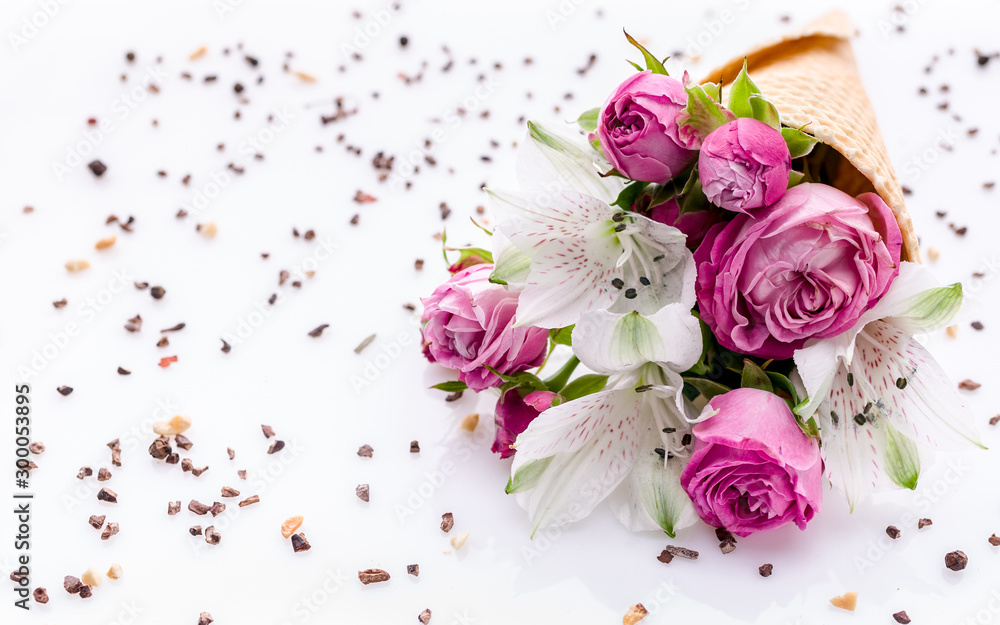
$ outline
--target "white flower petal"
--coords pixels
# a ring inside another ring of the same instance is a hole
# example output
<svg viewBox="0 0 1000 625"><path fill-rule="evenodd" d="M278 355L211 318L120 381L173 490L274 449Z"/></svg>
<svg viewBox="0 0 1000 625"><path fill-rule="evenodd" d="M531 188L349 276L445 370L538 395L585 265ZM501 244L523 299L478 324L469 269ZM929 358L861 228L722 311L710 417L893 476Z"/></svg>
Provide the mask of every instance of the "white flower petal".
<svg viewBox="0 0 1000 625"><path fill-rule="evenodd" d="M687 458L672 455L665 458L656 449L662 452L670 448L663 444L661 431L651 426L645 426L641 441L641 447L629 478L615 490L609 499L612 508L619 520L629 529L633 531L660 529L673 537L678 530L694 524L698 517L688 496L680 484L680 475L687 462Z"/></svg>
<svg viewBox="0 0 1000 625"><path fill-rule="evenodd" d="M935 279L930 270L920 264L909 262L901 262L899 273L884 296L861 318L859 328L876 319L893 319L893 323L911 334L929 332L947 325L962 305L962 291L960 283L944 287Z"/></svg>
<svg viewBox="0 0 1000 625"><path fill-rule="evenodd" d="M518 502L528 511L533 535L540 528L568 523L582 519L626 478L633 465L639 446L642 394L629 388L596 393L546 410L519 436L514 446L517 450L512 467L512 484L527 483L527 487L514 491ZM529 479L521 477L522 470L534 473ZM537 461L549 459L541 472Z"/></svg>
<svg viewBox="0 0 1000 625"><path fill-rule="evenodd" d="M670 304L647 317L635 312L619 314L604 310L587 312L577 323L573 332L573 350L583 364L593 371L606 374L636 369L646 363L657 363L676 371L683 371L693 366L701 355L703 347L701 330L697 319L691 314L690 307L683 304Z"/></svg>
<svg viewBox="0 0 1000 625"><path fill-rule="evenodd" d="M853 347L853 334L845 333L838 336L823 340L811 341L803 348L795 351L794 358L796 369L807 392L807 400L801 405L796 407L796 413L807 419L814 413L821 403L829 397L831 386L839 367L847 360Z"/></svg>
<svg viewBox="0 0 1000 625"><path fill-rule="evenodd" d="M610 170L610 164L582 140L566 137L540 124L528 122L528 137L519 145L517 159L517 177L522 192L533 196L546 195L554 196L566 191L574 191L600 199L608 203L613 202L624 187L623 181L615 176L601 177L600 172ZM543 197L535 201L544 201Z"/></svg>
<svg viewBox="0 0 1000 625"><path fill-rule="evenodd" d="M686 236L676 228L630 213L626 219L628 226L619 237L626 251L618 263L623 266L625 287L623 294L630 288L635 289L635 298L620 297L610 309L614 312L624 313L635 310L648 315L669 304L682 303L690 310L695 304L696 267L692 252L686 248Z"/></svg>

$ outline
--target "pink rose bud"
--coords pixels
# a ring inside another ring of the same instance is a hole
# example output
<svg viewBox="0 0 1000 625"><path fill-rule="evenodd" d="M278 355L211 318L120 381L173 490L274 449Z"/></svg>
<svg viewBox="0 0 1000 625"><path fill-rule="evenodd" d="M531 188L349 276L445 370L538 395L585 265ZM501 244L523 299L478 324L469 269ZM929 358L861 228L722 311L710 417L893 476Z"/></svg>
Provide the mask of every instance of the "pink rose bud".
<svg viewBox="0 0 1000 625"><path fill-rule="evenodd" d="M495 411L495 420L496 434L491 450L495 453L500 453L502 459L514 455L515 451L511 446L516 439L540 413L551 407L553 400L559 395L549 391L532 391L522 398L517 389L510 389L497 403Z"/></svg>
<svg viewBox="0 0 1000 625"><path fill-rule="evenodd" d="M489 278L493 270L493 264L478 264L457 273L424 300L423 329L424 353L427 359L459 372L459 379L476 392L502 384L502 380L485 367L489 366L502 374L518 372L540 365L544 358L548 340L548 329L533 327L514 327L519 292L507 290L504 286L490 283Z"/></svg>
<svg viewBox="0 0 1000 625"><path fill-rule="evenodd" d="M830 186L808 182L789 189L778 202L749 214L738 214L728 223L714 226L694 255L697 268L696 294L701 317L724 348L763 358L787 359L810 338L829 338L848 330L883 295L899 271L902 236L892 211L876 193L865 193L854 198Z"/></svg>
<svg viewBox="0 0 1000 625"><path fill-rule="evenodd" d="M616 170L629 179L663 184L678 175L696 159L697 153L679 137L676 118L687 104L687 93L679 80L660 74L644 71L633 75L623 82L607 100L599 115L597 131L603 153Z"/></svg>
<svg viewBox="0 0 1000 625"><path fill-rule="evenodd" d="M780 199L788 186L791 163L790 154L786 144L780 133L766 123L750 118L740 118L723 125L708 135L704 141L699 157L699 175L703 190L709 201L719 207L736 212L744 212L772 204Z"/></svg>
<svg viewBox="0 0 1000 625"><path fill-rule="evenodd" d="M768 391L742 388L714 397L705 409L718 412L693 428L694 442L690 459L680 478L682 486L692 500L696 512L709 525L724 528L739 536L779 527L793 521L802 530L821 506L823 465L818 444L801 430L784 400Z"/></svg>

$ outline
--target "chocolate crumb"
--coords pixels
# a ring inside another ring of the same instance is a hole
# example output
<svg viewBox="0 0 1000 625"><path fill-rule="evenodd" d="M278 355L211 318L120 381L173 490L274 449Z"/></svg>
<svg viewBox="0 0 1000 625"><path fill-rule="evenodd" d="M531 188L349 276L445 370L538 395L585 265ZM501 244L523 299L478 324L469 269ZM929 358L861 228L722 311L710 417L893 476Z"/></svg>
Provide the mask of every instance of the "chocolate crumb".
<svg viewBox="0 0 1000 625"><path fill-rule="evenodd" d="M179 460L179 455L176 453L170 453L165 459L165 463L173 465L178 464Z"/></svg>
<svg viewBox="0 0 1000 625"><path fill-rule="evenodd" d="M167 514L171 516L178 514L180 510L181 506L181 501L176 501L168 502L168 509Z"/></svg>
<svg viewBox="0 0 1000 625"><path fill-rule="evenodd" d="M239 502L239 507L245 507L259 502L260 500L258 495L253 495Z"/></svg>
<svg viewBox="0 0 1000 625"><path fill-rule="evenodd" d="M291 543L293 548L293 552L297 553L299 552L308 551L311 547L304 534L305 533L298 533L291 536Z"/></svg>
<svg viewBox="0 0 1000 625"><path fill-rule="evenodd" d="M221 541L221 534L215 530L214 526L208 526L204 531L205 539L208 544L214 545L218 545Z"/></svg>
<svg viewBox="0 0 1000 625"><path fill-rule="evenodd" d="M101 177L107 170L107 166L99 160L95 160L89 163L88 162L88 167L92 172L95 177Z"/></svg>
<svg viewBox="0 0 1000 625"><path fill-rule="evenodd" d="M80 588L79 594L82 599L90 598L92 595L92 587L83 583Z"/></svg>
<svg viewBox="0 0 1000 625"><path fill-rule="evenodd" d="M665 564L669 563L674 559L674 555L665 549L661 553L657 558L657 560Z"/></svg>
<svg viewBox="0 0 1000 625"><path fill-rule="evenodd" d="M285 446L285 442L280 440L275 440L270 446L267 451L268 454L273 454L278 452L282 450Z"/></svg>
<svg viewBox="0 0 1000 625"><path fill-rule="evenodd" d="M963 390L967 390L972 391L980 388L981 384L974 381L970 379L965 379L958 384L959 388Z"/></svg>
<svg viewBox="0 0 1000 625"><path fill-rule="evenodd" d="M193 461L189 458L184 458L181 462L181 467L184 472L189 472L193 470Z"/></svg>
<svg viewBox="0 0 1000 625"><path fill-rule="evenodd" d="M89 467L82 467L77 475L77 479L81 480L85 478L93 475L93 470Z"/></svg>
<svg viewBox="0 0 1000 625"><path fill-rule="evenodd" d="M886 528L886 533L890 538L894 540L898 539L901 535L901 531L896 527L891 525Z"/></svg>
<svg viewBox="0 0 1000 625"><path fill-rule="evenodd" d="M130 375L131 371L127 370L122 367L119 366L117 369L118 374L123 375Z"/></svg>
<svg viewBox="0 0 1000 625"><path fill-rule="evenodd" d="M442 520L440 526L441 530L446 533L450 532L454 525L454 518L453 513L447 512L442 515Z"/></svg>
<svg viewBox="0 0 1000 625"><path fill-rule="evenodd" d="M1000 537L998 537L995 533L988 538L988 542L993 546L996 547L1000 546Z"/></svg>
<svg viewBox="0 0 1000 625"><path fill-rule="evenodd" d="M117 494L113 491L107 488L102 488L97 495L98 500L107 502L112 503L117 503Z"/></svg>
<svg viewBox="0 0 1000 625"><path fill-rule="evenodd" d="M103 531L101 537L102 540L107 540L111 537L119 533L119 524L115 522L108 522Z"/></svg>
<svg viewBox="0 0 1000 625"><path fill-rule="evenodd" d="M74 388L64 385L57 388L57 390L62 396L67 396L73 392Z"/></svg>
<svg viewBox="0 0 1000 625"><path fill-rule="evenodd" d="M773 571L773 566L771 563L767 563L760 566L758 570L761 577L770 577Z"/></svg>
<svg viewBox="0 0 1000 625"><path fill-rule="evenodd" d="M426 625L430 622L432 614L431 609L424 609L418 616L418 620L421 624Z"/></svg>
<svg viewBox="0 0 1000 625"><path fill-rule="evenodd" d="M419 576L419 564L410 564L406 566L407 570L407 573L415 577Z"/></svg>
<svg viewBox="0 0 1000 625"><path fill-rule="evenodd" d="M163 333L179 331L183 329L187 325L182 322L171 327L163 329L159 332Z"/></svg>
<svg viewBox="0 0 1000 625"><path fill-rule="evenodd" d="M33 592L33 597L36 602L40 604L44 604L48 603L49 599L46 589L43 587L37 587Z"/></svg>
<svg viewBox="0 0 1000 625"><path fill-rule="evenodd" d="M158 346L156 347L165 347L169 345L169 341L167 337L163 335L159 340L156 345Z"/></svg>
<svg viewBox="0 0 1000 625"><path fill-rule="evenodd" d="M93 528L98 530L102 528L106 517L105 515L92 515L89 519L89 523Z"/></svg>
<svg viewBox="0 0 1000 625"><path fill-rule="evenodd" d="M974 329L978 331L984 329L984 326L982 322L978 321L974 321L970 324L973 329Z"/></svg>
<svg viewBox="0 0 1000 625"><path fill-rule="evenodd" d="M108 481L111 477L111 472L103 467L99 469L97 477L98 481Z"/></svg>
<svg viewBox="0 0 1000 625"><path fill-rule="evenodd" d="M901 625L905 625L910 624L911 620L905 611L900 611L892 615L895 621Z"/></svg>
<svg viewBox="0 0 1000 625"><path fill-rule="evenodd" d="M356 488L356 495L360 500L365 502L369 502L369 484L359 484Z"/></svg>
<svg viewBox="0 0 1000 625"><path fill-rule="evenodd" d="M268 425L261 425L262 431L265 437L269 439L275 435L275 433L272 427Z"/></svg>
<svg viewBox="0 0 1000 625"><path fill-rule="evenodd" d="M198 515L205 515L210 509L210 507L196 500L191 500L187 508L192 512Z"/></svg>
<svg viewBox="0 0 1000 625"><path fill-rule="evenodd" d="M154 440L148 449L149 455L155 459L163 459L173 451L166 436L161 436Z"/></svg>
<svg viewBox="0 0 1000 625"><path fill-rule="evenodd" d="M927 526L933 525L933 521L929 518L922 518L918 520L918 529L922 529Z"/></svg>
<svg viewBox="0 0 1000 625"><path fill-rule="evenodd" d="M237 497L240 495L239 491L233 488L227 486L223 486L221 490L221 497Z"/></svg>
<svg viewBox="0 0 1000 625"><path fill-rule="evenodd" d="M39 455L45 451L45 446L40 442L36 441L29 444L29 451L33 454Z"/></svg>
<svg viewBox="0 0 1000 625"><path fill-rule="evenodd" d="M174 438L175 445L179 448L186 450L190 450L193 444L185 435L181 434L176 434Z"/></svg>
<svg viewBox="0 0 1000 625"><path fill-rule="evenodd" d="M64 589L70 594L78 594L80 591L83 584L80 579L74 576L68 575L64 577Z"/></svg>
<svg viewBox="0 0 1000 625"><path fill-rule="evenodd" d="M330 325L325 323L318 326L312 330L308 332L308 335L314 338L317 338L321 336L323 332Z"/></svg>
<svg viewBox="0 0 1000 625"><path fill-rule="evenodd" d="M165 295L166 292L164 288L160 286L154 286L150 288L150 293L153 298L157 300L162 299Z"/></svg>
<svg viewBox="0 0 1000 625"><path fill-rule="evenodd" d="M221 340L223 344L220 350L224 353L229 353L231 349L231 348L230 344L223 339L219 339Z"/></svg>
<svg viewBox="0 0 1000 625"><path fill-rule="evenodd" d="M199 618L197 625L210 625L214 620L210 613L206 612L201 612Z"/></svg>
<svg viewBox="0 0 1000 625"><path fill-rule="evenodd" d="M373 583L388 581L390 579L390 575L386 571L379 569L367 569L363 571L359 571L358 576L362 584L367 585Z"/></svg>
<svg viewBox="0 0 1000 625"><path fill-rule="evenodd" d="M945 555L944 561L947 568L953 571L960 571L966 568L968 562L968 558L965 553L959 550L956 550Z"/></svg>
<svg viewBox="0 0 1000 625"><path fill-rule="evenodd" d="M415 440L410 442L410 453L420 453L420 449L419 442Z"/></svg>
<svg viewBox="0 0 1000 625"><path fill-rule="evenodd" d="M53 306L57 309L60 309L66 306L68 302L66 298L63 298L62 300L56 301L53 302Z"/></svg>
<svg viewBox="0 0 1000 625"><path fill-rule="evenodd" d="M209 511L214 518L226 510L226 504L219 502L214 502Z"/></svg>
<svg viewBox="0 0 1000 625"><path fill-rule="evenodd" d="M237 473L240 479L246 480L246 470L238 470Z"/></svg>
<svg viewBox="0 0 1000 625"><path fill-rule="evenodd" d="M358 448L357 455L360 457L371 458L373 455L373 449L369 444L365 444Z"/></svg>
<svg viewBox="0 0 1000 625"><path fill-rule="evenodd" d="M674 545L667 545L665 550L675 556L687 559L696 560L700 554L697 551L685 548L673 546Z"/></svg>
<svg viewBox="0 0 1000 625"><path fill-rule="evenodd" d="M192 536L199 536L203 534L202 526L196 525L189 528L189 534Z"/></svg>
<svg viewBox="0 0 1000 625"><path fill-rule="evenodd" d="M235 451L231 448L227 448L227 454L230 460L234 460L235 458Z"/></svg>

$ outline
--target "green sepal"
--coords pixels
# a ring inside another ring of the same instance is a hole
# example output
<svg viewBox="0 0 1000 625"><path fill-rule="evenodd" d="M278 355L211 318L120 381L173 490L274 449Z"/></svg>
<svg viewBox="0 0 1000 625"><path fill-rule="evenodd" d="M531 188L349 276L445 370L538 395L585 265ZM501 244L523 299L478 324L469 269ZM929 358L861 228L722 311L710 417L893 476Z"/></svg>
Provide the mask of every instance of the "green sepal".
<svg viewBox="0 0 1000 625"><path fill-rule="evenodd" d="M604 389L608 380L608 376L596 374L587 374L579 377L568 383L559 393L564 401L571 401L590 394L598 392Z"/></svg>
<svg viewBox="0 0 1000 625"><path fill-rule="evenodd" d="M553 344L572 346L572 333L575 325L570 325L562 328L554 328L549 330L549 337Z"/></svg>
<svg viewBox="0 0 1000 625"><path fill-rule="evenodd" d="M711 132L735 118L732 112L724 108L706 92L703 86L697 85L690 87L686 87L688 98L687 106L676 116L680 136L690 135L698 139L702 140Z"/></svg>
<svg viewBox="0 0 1000 625"><path fill-rule="evenodd" d="M804 172L799 172L794 170L790 170L789 175L789 179L788 188L791 188L799 184L804 180L805 176Z"/></svg>
<svg viewBox="0 0 1000 625"><path fill-rule="evenodd" d="M580 128L587 132L596 132L600 111L600 107L595 107L584 112L576 121Z"/></svg>
<svg viewBox="0 0 1000 625"><path fill-rule="evenodd" d="M782 136L789 150L790 155L792 159L800 158L809 154L818 142L816 138L806 133L800 129L786 127L781 129Z"/></svg>
<svg viewBox="0 0 1000 625"><path fill-rule="evenodd" d="M728 106L729 110L737 117L745 118L748 117L754 117L750 102L750 96L762 94L760 90L750 78L747 71L747 61L745 57L743 67L733 83L730 87Z"/></svg>
<svg viewBox="0 0 1000 625"><path fill-rule="evenodd" d="M768 375L755 363L748 359L744 359L741 381L741 388L752 388L773 393L774 389L771 381Z"/></svg>
<svg viewBox="0 0 1000 625"><path fill-rule="evenodd" d="M631 210L633 205L641 194L650 184L649 182L639 181L634 181L625 186L616 199L611 205L619 207L626 210Z"/></svg>
<svg viewBox="0 0 1000 625"><path fill-rule="evenodd" d="M647 66L647 69L655 74L668 75L663 63L654 56L643 46L630 36L627 32L623 31L629 43L641 51ZM641 71L643 71L638 65L630 61L631 64Z"/></svg>
<svg viewBox="0 0 1000 625"><path fill-rule="evenodd" d="M761 95L754 94L750 97L749 101L752 112L752 117L767 124L776 130L781 130L780 117L776 107Z"/></svg>

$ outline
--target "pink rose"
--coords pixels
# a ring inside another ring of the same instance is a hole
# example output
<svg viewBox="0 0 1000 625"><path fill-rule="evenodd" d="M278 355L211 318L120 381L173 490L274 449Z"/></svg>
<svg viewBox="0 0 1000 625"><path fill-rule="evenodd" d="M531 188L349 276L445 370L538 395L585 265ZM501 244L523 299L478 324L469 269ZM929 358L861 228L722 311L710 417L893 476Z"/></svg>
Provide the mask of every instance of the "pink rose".
<svg viewBox="0 0 1000 625"><path fill-rule="evenodd" d="M681 476L681 484L691 499L697 513L708 524L726 529L739 536L746 536L757 531L773 529L793 521L801 530L820 508L823 465L818 444L801 430L784 400L770 392L749 388L742 388L714 397L707 406L718 413L693 427L694 442L690 459Z"/></svg>
<svg viewBox="0 0 1000 625"><path fill-rule="evenodd" d="M739 212L744 212L772 204L780 199L788 186L791 167L790 153L784 140L779 132L767 124L752 118L740 118L723 125L708 135L704 141L699 156L699 176L704 193L710 202L724 209Z"/></svg>
<svg viewBox="0 0 1000 625"><path fill-rule="evenodd" d="M671 198L649 210L648 215L654 221L675 227L687 236L686 246L691 249L696 249L700 244L712 226L724 219L726 214L722 211L714 207L708 207L704 209L687 212L682 215L680 211L680 207L676 199Z"/></svg>
<svg viewBox="0 0 1000 625"><path fill-rule="evenodd" d="M680 138L676 117L687 104L687 94L682 84L674 78L648 71L637 73L625 80L607 100L600 112L597 131L603 153L617 171L630 179L663 184L678 175L695 160L697 152L688 148L697 147Z"/></svg>
<svg viewBox="0 0 1000 625"><path fill-rule="evenodd" d="M517 389L511 389L497 402L495 413L496 436L491 449L494 453L500 453L502 459L514 455L515 451L511 446L516 439L539 414L551 407L553 400L559 395L549 391L533 391L522 397Z"/></svg>
<svg viewBox="0 0 1000 625"><path fill-rule="evenodd" d="M502 380L485 367L488 366L503 374L521 371L540 365L544 357L548 339L548 330L534 327L514 327L519 293L506 290L504 286L490 283L489 278L493 268L493 264L478 264L457 273L421 302L424 306L423 321L424 353L428 360L459 371L459 379L475 392L499 385Z"/></svg>
<svg viewBox="0 0 1000 625"><path fill-rule="evenodd" d="M787 359L810 338L828 338L847 330L884 294L899 270L902 237L892 212L876 193L863 193L855 199L828 185L805 183L789 189L777 203L754 212L753 216L738 213L729 223L714 226L694 255L697 266L697 298L702 320L707 323L718 341L727 349L764 358Z"/></svg>

